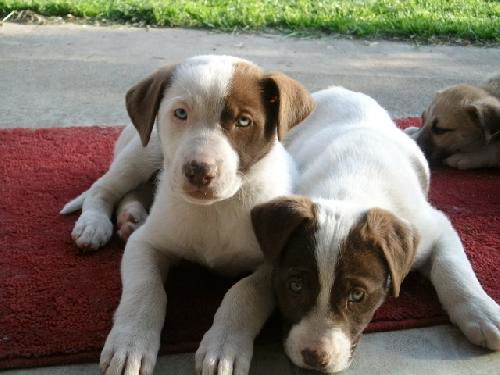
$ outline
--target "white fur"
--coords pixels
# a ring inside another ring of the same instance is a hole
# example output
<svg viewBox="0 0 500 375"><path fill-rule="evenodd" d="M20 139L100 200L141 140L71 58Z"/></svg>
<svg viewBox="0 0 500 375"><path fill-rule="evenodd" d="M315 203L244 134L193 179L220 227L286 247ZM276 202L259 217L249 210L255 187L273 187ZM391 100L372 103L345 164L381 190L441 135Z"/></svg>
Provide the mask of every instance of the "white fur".
<svg viewBox="0 0 500 375"><path fill-rule="evenodd" d="M300 169L296 193L310 196L319 207L319 230L317 235L318 249L316 253L321 290L315 309L291 330L285 342L285 348L292 362L306 368L301 352L305 349L327 351L331 360L324 372L340 371L349 365L350 343L345 333L325 318L326 305L334 278L335 263L339 246L361 214L374 207L385 208L417 229L421 237L414 266L431 278L441 302L453 321L473 343L495 350L500 350L500 308L482 289L468 261L458 235L444 214L430 205L427 199L429 172L425 159L415 142L396 127L385 110L373 98L339 87L334 87L314 94L317 108L301 125L293 129L285 139L285 144ZM217 314L226 318L215 322L205 337L199 352L212 343L207 337L216 332L224 332L224 337L246 336L248 341L255 337L255 327L246 331L245 324L261 327L265 320L262 313L268 311L272 303L258 305L263 309L254 316L245 312L247 304L238 304L246 295L265 294L265 288L271 288L271 283L252 284L248 278L233 286L231 295L226 296Z"/></svg>
<svg viewBox="0 0 500 375"><path fill-rule="evenodd" d="M165 316L167 297L163 286L169 267L179 259L186 259L204 264L228 274L236 274L254 269L263 259L251 226L250 211L255 205L291 192L294 170L293 161L280 143L276 140L270 151L244 174L240 173L238 155L220 129L219 119L229 87L235 64L248 61L226 56L203 56L190 59L177 66L173 79L161 103L158 115L158 134L153 134L147 147L143 148L139 137L131 126L126 128L117 141L113 163L107 173L93 184L87 192L63 209L64 214L78 206L83 199L82 214L76 224L72 235L78 245L95 249L105 244L109 239L113 229L110 218L115 205L125 194L150 178L158 170L163 167L155 199L145 223L131 235L126 245L122 261L122 297L114 317L114 324L101 354L101 369L105 374L149 375L153 371L160 342L160 334ZM192 199L183 188L182 166L187 162L200 159L217 162L219 174L214 182L214 199L209 202ZM188 121L183 122L173 117L173 110L181 107L188 111Z"/></svg>
<svg viewBox="0 0 500 375"><path fill-rule="evenodd" d="M318 352L324 351L328 353L329 363L328 367L324 368L324 372L331 373L339 372L348 367L351 362L351 341L347 334L338 326L332 324L328 316L328 311L321 306L312 311L296 325L295 324L288 335L294 337L287 339L284 344L286 354L296 365L306 368L311 368L302 361L302 350L307 349Z"/></svg>

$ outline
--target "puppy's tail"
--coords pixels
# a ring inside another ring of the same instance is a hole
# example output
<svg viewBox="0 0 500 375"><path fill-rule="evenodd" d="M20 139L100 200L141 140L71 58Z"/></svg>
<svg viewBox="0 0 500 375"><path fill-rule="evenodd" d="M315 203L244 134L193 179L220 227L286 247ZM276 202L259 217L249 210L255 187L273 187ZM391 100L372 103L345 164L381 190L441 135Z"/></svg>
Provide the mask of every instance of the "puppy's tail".
<svg viewBox="0 0 500 375"><path fill-rule="evenodd" d="M64 206L60 212L60 214L64 215L69 214L81 209L82 207L87 194L87 190L77 197L70 201Z"/></svg>

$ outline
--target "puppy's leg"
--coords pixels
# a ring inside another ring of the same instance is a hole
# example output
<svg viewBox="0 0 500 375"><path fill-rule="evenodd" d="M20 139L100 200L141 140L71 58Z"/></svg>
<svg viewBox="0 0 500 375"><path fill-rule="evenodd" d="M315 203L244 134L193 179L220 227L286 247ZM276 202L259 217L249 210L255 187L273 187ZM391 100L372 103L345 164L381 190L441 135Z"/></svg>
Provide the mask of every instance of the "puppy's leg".
<svg viewBox="0 0 500 375"><path fill-rule="evenodd" d="M500 350L500 308L495 301L490 298L483 289L477 279L467 258L458 235L445 215L439 211L435 209L435 228L441 228L440 235L436 240L429 256L428 266L423 271L428 274L436 290L442 305L449 315L451 321L459 327L472 343L494 350Z"/></svg>
<svg viewBox="0 0 500 375"><path fill-rule="evenodd" d="M485 167L496 167L500 166L500 145L496 144L489 144L477 151L466 153L455 153L444 160L445 164L451 167L464 170Z"/></svg>
<svg viewBox="0 0 500 375"><path fill-rule="evenodd" d="M155 183L154 177L145 183L140 185L134 190L126 194L119 204L116 210L117 224L117 234L125 243L132 233L145 222L152 202L155 191Z"/></svg>
<svg viewBox="0 0 500 375"><path fill-rule="evenodd" d="M213 374L224 375L248 375L253 351L253 341L274 308L275 304L272 288L271 277L271 265L264 264L258 268L255 273L239 281L228 291L215 315L213 325L205 334L196 353L196 370L198 374L209 375Z"/></svg>
<svg viewBox="0 0 500 375"><path fill-rule="evenodd" d="M80 248L95 250L107 243L112 235L113 227L110 219L116 204L124 195L149 179L162 165L162 155L159 149L158 141L153 139L147 147L143 147L137 135L117 154L109 169L102 177L97 180L85 194L82 207L82 213L76 223L72 233L72 238ZM63 209L62 213L67 213L67 210Z"/></svg>
<svg viewBox="0 0 500 375"><path fill-rule="evenodd" d="M146 224L137 230L129 239L123 256L121 273L123 290L120 302L114 317L114 325L106 340L100 359L100 369L105 374L150 375L152 374L160 344L160 333L164 322L167 298L164 286L164 282L169 268L176 260L154 249L147 239L147 229Z"/></svg>

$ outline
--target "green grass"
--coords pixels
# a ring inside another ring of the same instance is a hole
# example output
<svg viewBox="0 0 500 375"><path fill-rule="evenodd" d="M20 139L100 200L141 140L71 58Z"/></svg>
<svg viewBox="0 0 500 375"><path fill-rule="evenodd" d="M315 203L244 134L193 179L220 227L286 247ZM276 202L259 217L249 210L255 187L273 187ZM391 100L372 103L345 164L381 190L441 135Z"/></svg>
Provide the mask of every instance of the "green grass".
<svg viewBox="0 0 500 375"><path fill-rule="evenodd" d="M0 15L5 16L13 10L29 9L46 16L65 16L69 14L94 20L106 19L114 22L125 23L144 23L150 25L212 28L226 30L237 28L256 30L268 28L299 32L319 31L347 34L359 37L373 37L410 38L426 41L437 39L461 40L500 43L500 0L345 0L341 1L327 0L137 0L0 0Z"/></svg>

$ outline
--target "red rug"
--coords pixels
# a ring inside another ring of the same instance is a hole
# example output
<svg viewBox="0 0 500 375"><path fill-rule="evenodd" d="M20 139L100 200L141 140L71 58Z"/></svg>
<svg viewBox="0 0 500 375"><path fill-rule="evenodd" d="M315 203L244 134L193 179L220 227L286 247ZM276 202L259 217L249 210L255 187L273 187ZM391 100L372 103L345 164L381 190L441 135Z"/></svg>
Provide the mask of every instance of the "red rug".
<svg viewBox="0 0 500 375"><path fill-rule="evenodd" d="M120 293L119 265L123 247L116 238L100 252L82 256L69 237L77 215L65 217L58 214L64 203L89 187L93 181L105 171L110 161L113 143L121 128L94 128L37 129L0 130L0 369L96 361L111 324L112 314L117 305ZM440 168L433 173L431 197L434 204L448 213L459 232L482 285L493 298L500 302L500 170L483 170L464 172ZM225 291L235 281L221 278L197 266L185 265L172 272L167 283L169 299L165 337L161 351L168 353L194 351L203 333L209 328L214 313ZM378 311L367 331L380 331L433 325L447 321L430 284L417 275L410 275L404 284L400 298L388 300ZM262 336L277 339L278 335L272 328L280 325L272 320ZM417 125L419 119L400 120L400 126Z"/></svg>

